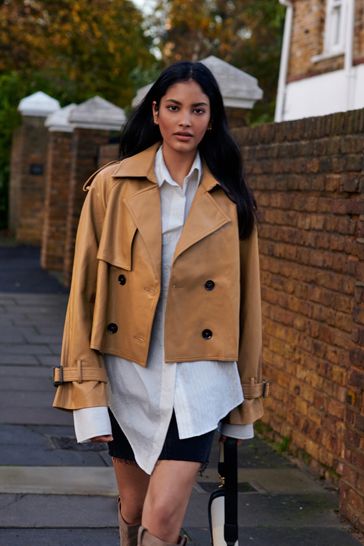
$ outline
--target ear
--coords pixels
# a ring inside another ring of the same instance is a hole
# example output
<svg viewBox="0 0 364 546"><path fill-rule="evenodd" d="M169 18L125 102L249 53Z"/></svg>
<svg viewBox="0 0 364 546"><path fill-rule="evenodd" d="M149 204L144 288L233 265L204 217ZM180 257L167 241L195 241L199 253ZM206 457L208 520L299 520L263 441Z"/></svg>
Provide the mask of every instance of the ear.
<svg viewBox="0 0 364 546"><path fill-rule="evenodd" d="M152 104L152 108L153 118L154 124L158 125L158 112L159 114L158 107L156 101L153 101Z"/></svg>

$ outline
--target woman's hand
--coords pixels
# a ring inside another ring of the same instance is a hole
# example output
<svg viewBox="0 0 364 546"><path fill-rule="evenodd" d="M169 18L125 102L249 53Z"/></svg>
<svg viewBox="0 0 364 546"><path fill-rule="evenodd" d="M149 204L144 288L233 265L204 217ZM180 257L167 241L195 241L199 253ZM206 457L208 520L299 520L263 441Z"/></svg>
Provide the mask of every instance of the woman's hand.
<svg viewBox="0 0 364 546"><path fill-rule="evenodd" d="M228 436L220 435L219 442L225 443L224 442L226 441L227 437ZM242 444L243 440L241 439L236 439L237 444L238 446Z"/></svg>
<svg viewBox="0 0 364 546"><path fill-rule="evenodd" d="M92 437L90 441L94 443L107 443L112 441L113 440L113 436L111 435L102 435L100 436Z"/></svg>

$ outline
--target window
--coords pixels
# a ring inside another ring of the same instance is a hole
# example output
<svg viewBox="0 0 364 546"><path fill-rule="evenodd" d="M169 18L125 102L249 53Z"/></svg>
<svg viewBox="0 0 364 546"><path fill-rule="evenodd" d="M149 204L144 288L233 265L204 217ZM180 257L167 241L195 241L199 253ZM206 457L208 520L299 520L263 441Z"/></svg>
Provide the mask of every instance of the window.
<svg viewBox="0 0 364 546"><path fill-rule="evenodd" d="M346 1L344 0L327 0L326 21L325 27L324 48L324 53L329 54L341 53L344 49L344 35L345 25L344 25Z"/></svg>

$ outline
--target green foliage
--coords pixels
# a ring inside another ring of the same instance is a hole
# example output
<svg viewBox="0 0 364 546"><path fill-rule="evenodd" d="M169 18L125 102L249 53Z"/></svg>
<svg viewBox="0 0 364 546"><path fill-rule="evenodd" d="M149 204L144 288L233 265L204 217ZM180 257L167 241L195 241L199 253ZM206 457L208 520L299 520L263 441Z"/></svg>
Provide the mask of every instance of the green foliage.
<svg viewBox="0 0 364 546"><path fill-rule="evenodd" d="M9 169L9 156L12 137L13 132L21 119L17 111L17 106L21 98L24 97L25 87L18 74L14 72L0 75L0 125L1 129L0 134L0 229L4 229L7 224L8 189Z"/></svg>
<svg viewBox="0 0 364 546"><path fill-rule="evenodd" d="M197 60L212 54L230 63L257 78L258 82L264 93L263 100L257 102L249 117L249 121L251 125L273 121L277 85L285 9L278 1L266 0L202 0L197 3L193 0L160 0L154 18L154 23L159 33L157 42L161 50L164 63L169 64L178 59Z"/></svg>
<svg viewBox="0 0 364 546"><path fill-rule="evenodd" d="M290 445L292 440L291 437L290 437L284 436L281 441L278 443L273 444L274 448L280 453L284 453L289 452Z"/></svg>
<svg viewBox="0 0 364 546"><path fill-rule="evenodd" d="M7 189L9 174L9 161L12 132L20 120L17 109L20 99L40 89L58 99L62 105L72 102L79 103L95 95L100 95L122 108L128 106L138 87L147 83L157 63L150 51L151 39L145 35L143 17L130 0L29 0L25 2L18 0L8 0L0 3L0 197L0 228L6 227Z"/></svg>

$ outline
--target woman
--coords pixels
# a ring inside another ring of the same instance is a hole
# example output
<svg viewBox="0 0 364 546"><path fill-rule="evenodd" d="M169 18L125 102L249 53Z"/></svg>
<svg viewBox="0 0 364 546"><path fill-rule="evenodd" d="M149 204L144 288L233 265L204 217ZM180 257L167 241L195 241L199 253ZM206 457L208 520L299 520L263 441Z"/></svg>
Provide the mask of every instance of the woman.
<svg viewBox="0 0 364 546"><path fill-rule="evenodd" d="M55 369L56 396L53 406L74 411L75 428L78 441L108 441L120 493L119 516L121 544L160 546L185 543L180 530L197 472L207 463L214 431L218 425L222 435L243 439L253 437L253 422L262 416L263 384L261 374L261 320L258 251L253 198L244 181L239 151L228 131L221 93L211 72L201 63L182 62L169 67L161 74L129 121L123 133L121 145L123 160L103 168L86 183L87 195L81 215L77 237L73 275L64 333L61 367Z"/></svg>

